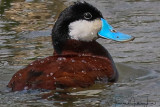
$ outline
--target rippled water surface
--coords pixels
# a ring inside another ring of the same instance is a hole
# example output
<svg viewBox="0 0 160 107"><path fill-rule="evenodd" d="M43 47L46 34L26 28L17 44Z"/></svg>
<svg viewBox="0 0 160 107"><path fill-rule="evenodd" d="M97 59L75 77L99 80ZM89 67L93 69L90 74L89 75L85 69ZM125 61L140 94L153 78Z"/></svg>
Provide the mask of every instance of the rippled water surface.
<svg viewBox="0 0 160 107"><path fill-rule="evenodd" d="M101 39L97 40L108 49L117 65L119 71L120 77L118 82L112 85L109 85L97 83L92 87L85 89L58 90L55 92L33 90L17 92L11 92L6 86L14 73L36 59L52 55L53 52L50 34L56 18L62 10L76 0L5 0L0 0L0 15L1 13L0 22L0 107L6 107L11 106L15 107L22 106L30 107L67 106L77 106L81 107L86 106L88 107L93 106L116 107L160 107L160 34L160 0L88 0L88 2L94 5L101 10L104 16L110 24L120 31L137 37L134 41L127 43L119 43L108 40Z"/></svg>

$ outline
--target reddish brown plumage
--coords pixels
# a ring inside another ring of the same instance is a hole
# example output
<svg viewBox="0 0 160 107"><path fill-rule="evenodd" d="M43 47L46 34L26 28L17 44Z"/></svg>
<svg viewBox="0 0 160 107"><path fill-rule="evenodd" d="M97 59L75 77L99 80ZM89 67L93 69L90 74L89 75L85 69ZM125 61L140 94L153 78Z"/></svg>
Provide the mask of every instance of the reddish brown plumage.
<svg viewBox="0 0 160 107"><path fill-rule="evenodd" d="M26 89L38 89L36 88L43 89L48 89L53 90L51 89L56 89L56 87L62 88L73 87L87 87L93 84L97 79L101 80L104 78L110 78L112 77L114 72L112 68L111 63L108 59L104 57L90 56L51 56L44 59L38 60L29 65L25 68L17 72L13 77L9 83L8 86L13 89L13 91L21 90Z"/></svg>
<svg viewBox="0 0 160 107"><path fill-rule="evenodd" d="M8 85L8 87L12 88L13 91L17 91L25 89L47 89L52 90L58 88L80 87L87 87L95 83L95 81L100 81L106 79L110 80L112 79L116 80L116 75L117 75L114 69L113 63L109 56L109 53L100 45L95 41L94 41L88 45L86 44L88 43L82 43L80 47L83 47L83 45L87 45L85 48L81 49L73 49L73 48L78 46L75 46L80 44L74 41L70 41L66 46L68 46L75 51L71 51L70 49L64 47L64 50L61 55L54 53L54 56L51 56L44 59L42 59L35 61L29 65L25 68L20 70L16 73L13 76Z"/></svg>

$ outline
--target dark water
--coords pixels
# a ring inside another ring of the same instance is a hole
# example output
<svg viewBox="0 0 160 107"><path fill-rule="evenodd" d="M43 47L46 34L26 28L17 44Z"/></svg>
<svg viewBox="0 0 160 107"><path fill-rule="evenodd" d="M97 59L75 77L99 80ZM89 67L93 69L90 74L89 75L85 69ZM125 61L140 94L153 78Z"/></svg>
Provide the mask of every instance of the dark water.
<svg viewBox="0 0 160 107"><path fill-rule="evenodd" d="M12 76L15 72L31 62L39 58L43 58L52 54L53 52L50 35L52 27L59 13L67 6L71 4L74 0L4 0L0 0L0 15L1 13L0 22L0 107L6 107L10 106L17 107L22 106L26 107L71 106L77 106L81 107L85 106L90 107L90 106L119 107L160 107L160 34L160 0L88 0L88 2L94 5L101 10L104 16L112 26L114 26L117 30L135 36L136 38L133 42L125 43L119 43L107 40L99 39L98 42L99 42L108 49L116 63L120 74L119 82L113 85L97 84L87 89L73 89L65 91L66 95L62 89L57 92L53 92L47 99L43 99L49 91L29 90L31 91L11 92L6 86Z"/></svg>

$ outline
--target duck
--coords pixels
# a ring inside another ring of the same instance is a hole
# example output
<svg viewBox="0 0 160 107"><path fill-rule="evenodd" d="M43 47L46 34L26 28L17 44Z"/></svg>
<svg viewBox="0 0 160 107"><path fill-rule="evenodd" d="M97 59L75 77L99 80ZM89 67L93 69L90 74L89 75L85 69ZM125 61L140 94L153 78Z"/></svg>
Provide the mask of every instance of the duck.
<svg viewBox="0 0 160 107"><path fill-rule="evenodd" d="M101 44L96 41L99 38L110 39L114 41L125 42L134 40L134 37L117 31L108 23L106 19L104 19L102 14L97 8L90 4L86 2L76 2L62 11L59 16L53 27L51 35L54 51L52 56L49 56L45 58L34 61L30 64L25 67L26 68L21 69L13 75L7 86L13 90L11 91L19 91L33 89L31 90L38 89L55 90L59 88L63 89L70 88L78 88L76 87L84 88L89 87L93 85L98 81L105 83L113 83L117 82L119 75L117 69L113 60L110 54Z"/></svg>

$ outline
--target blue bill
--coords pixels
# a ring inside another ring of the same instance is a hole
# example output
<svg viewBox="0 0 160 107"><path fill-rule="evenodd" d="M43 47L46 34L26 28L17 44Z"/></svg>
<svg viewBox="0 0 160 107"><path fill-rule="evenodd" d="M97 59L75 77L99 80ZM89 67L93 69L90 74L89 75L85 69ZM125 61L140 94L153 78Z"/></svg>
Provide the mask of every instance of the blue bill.
<svg viewBox="0 0 160 107"><path fill-rule="evenodd" d="M101 19L102 23L102 27L100 31L98 33L99 36L105 38L110 39L115 41L124 42L134 40L134 37L131 36L117 31L115 30L114 29L111 25L108 24L107 20L106 20L102 18Z"/></svg>

